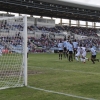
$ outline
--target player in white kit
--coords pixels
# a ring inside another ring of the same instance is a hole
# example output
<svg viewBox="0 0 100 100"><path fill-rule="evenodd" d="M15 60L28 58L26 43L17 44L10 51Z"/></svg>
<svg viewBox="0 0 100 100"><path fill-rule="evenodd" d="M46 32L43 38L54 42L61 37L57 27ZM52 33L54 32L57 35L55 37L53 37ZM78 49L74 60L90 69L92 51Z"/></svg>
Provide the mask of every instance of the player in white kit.
<svg viewBox="0 0 100 100"><path fill-rule="evenodd" d="M81 45L77 47L77 53L75 54L75 58L78 62L80 60L78 58L80 57Z"/></svg>
<svg viewBox="0 0 100 100"><path fill-rule="evenodd" d="M81 55L81 58L80 58L82 62L84 62L85 64L86 60L90 60L86 57L86 53L87 55L85 44L82 48L81 46L81 53L80 51Z"/></svg>

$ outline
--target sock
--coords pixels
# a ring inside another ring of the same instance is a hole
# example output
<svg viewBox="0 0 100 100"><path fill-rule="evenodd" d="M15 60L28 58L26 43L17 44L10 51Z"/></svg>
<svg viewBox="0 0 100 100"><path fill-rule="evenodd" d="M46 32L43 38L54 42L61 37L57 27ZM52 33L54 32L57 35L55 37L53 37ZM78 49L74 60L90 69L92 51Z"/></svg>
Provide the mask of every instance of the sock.
<svg viewBox="0 0 100 100"><path fill-rule="evenodd" d="M80 58L81 63L82 62L82 58Z"/></svg>
<svg viewBox="0 0 100 100"><path fill-rule="evenodd" d="M85 59L83 59L84 64L85 63Z"/></svg>
<svg viewBox="0 0 100 100"><path fill-rule="evenodd" d="M78 58L79 57L75 57L76 60L79 61Z"/></svg>
<svg viewBox="0 0 100 100"><path fill-rule="evenodd" d="M86 60L89 58L85 57Z"/></svg>

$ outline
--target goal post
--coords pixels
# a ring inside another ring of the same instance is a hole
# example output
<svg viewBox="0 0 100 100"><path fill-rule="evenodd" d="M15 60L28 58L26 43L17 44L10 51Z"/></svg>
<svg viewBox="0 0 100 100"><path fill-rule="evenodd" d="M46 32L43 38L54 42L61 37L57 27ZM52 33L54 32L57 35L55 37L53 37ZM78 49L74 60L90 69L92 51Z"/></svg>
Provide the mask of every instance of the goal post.
<svg viewBox="0 0 100 100"><path fill-rule="evenodd" d="M0 89L3 89L17 87L27 86L27 48L28 50L27 45L27 16L19 16L17 17L8 17L0 18Z"/></svg>
<svg viewBox="0 0 100 100"><path fill-rule="evenodd" d="M27 86L27 54L28 50L27 41L27 16L25 16L24 19L25 24L23 25L25 25L24 28L24 34L23 32L24 40L24 57L25 55L23 62L24 60L24 85Z"/></svg>

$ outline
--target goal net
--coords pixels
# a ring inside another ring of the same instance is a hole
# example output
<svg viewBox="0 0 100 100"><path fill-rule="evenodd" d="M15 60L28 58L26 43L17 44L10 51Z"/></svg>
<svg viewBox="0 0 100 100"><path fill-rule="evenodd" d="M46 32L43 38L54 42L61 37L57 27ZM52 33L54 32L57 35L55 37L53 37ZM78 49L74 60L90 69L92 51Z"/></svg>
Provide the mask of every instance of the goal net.
<svg viewBox="0 0 100 100"><path fill-rule="evenodd" d="M3 89L15 87L19 87L26 86L27 84L27 17L25 16L20 16L18 17L12 17L0 18L0 89Z"/></svg>

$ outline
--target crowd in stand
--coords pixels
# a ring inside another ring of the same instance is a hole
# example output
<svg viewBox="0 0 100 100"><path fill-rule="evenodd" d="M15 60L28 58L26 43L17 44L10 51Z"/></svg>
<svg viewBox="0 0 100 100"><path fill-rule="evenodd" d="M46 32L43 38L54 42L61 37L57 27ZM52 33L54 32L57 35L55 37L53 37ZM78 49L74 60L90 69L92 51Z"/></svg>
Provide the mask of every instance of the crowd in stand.
<svg viewBox="0 0 100 100"><path fill-rule="evenodd" d="M80 27L66 26L59 26L53 27L49 28L51 27L37 26L31 25L29 26L28 27L28 31L32 31L36 30L36 29L41 31L42 33L45 31L57 33L60 33L62 31L70 31L70 32L75 34L82 35L91 36L98 37L96 33L97 33L97 29L89 28ZM36 51L36 47L39 47L43 49L39 49L39 52L45 52L47 51L45 50L48 50L53 47L56 47L60 40L61 39L51 39L44 34L42 34L40 38L38 39L35 37L28 37L28 47L31 48L31 49L33 52L38 52L38 51ZM2 46L4 42L8 42L11 43L11 44L16 46L17 45L21 45L22 41L22 39L20 35L20 32L16 33L18 34L15 34L15 36L9 37L10 36L5 37L1 36L0 39L0 43ZM21 31L23 30L23 25L21 24L14 25L11 23L7 23L7 21L1 21L0 24L0 31L1 29L6 30L16 30L17 28L17 31ZM87 47L91 46L89 45L94 45L99 48L100 44L100 40L99 38L97 39L93 38L93 40L91 37L90 39L78 40L77 40L79 44L86 44Z"/></svg>
<svg viewBox="0 0 100 100"><path fill-rule="evenodd" d="M68 26L64 26L64 29L73 33L80 35L91 36L91 35L97 37L98 37L97 33L97 29L92 28L78 27L70 26L72 27Z"/></svg>
<svg viewBox="0 0 100 100"><path fill-rule="evenodd" d="M5 30L9 32L9 30L14 30L15 31L16 30L23 31L23 27L22 23L19 22L18 24L15 19L15 23L17 24L13 24L13 22L8 22L5 20L4 20L0 22L0 29L1 29Z"/></svg>
<svg viewBox="0 0 100 100"><path fill-rule="evenodd" d="M41 38L38 39L33 37L28 37L28 47L29 47L31 52L45 52L51 48L56 47L57 47L58 43L59 43L60 39L50 39L44 35L42 33ZM19 36L20 37L16 36L14 37L0 37L0 45L5 45L5 42L7 44L11 43L10 44L14 46L21 45L22 45L22 38ZM100 39L86 39L82 40L77 40L78 44L83 44L84 45L85 43L87 48L91 46L92 45L93 45L98 48L100 48Z"/></svg>
<svg viewBox="0 0 100 100"><path fill-rule="evenodd" d="M28 31L32 31L36 30L36 29L44 32L45 31L57 33L61 33L63 31L68 31L66 32L70 31L72 33L80 35L91 36L91 35L97 37L98 37L97 33L97 29L93 28L78 27L74 26L57 26L53 27L39 26L31 25L27 27L28 29ZM15 25L9 22L9 23L5 20L6 21L1 21L0 24L0 29L3 29L8 30L9 33L10 28L12 30L16 30L16 29L20 31L24 30L23 29L23 26L20 22L18 25L18 23Z"/></svg>
<svg viewBox="0 0 100 100"><path fill-rule="evenodd" d="M52 46L53 48L55 44L54 41L50 40L46 35L42 34L41 36L42 37L38 39L33 37L28 37L28 44L30 48L33 46L33 50L31 51L36 51L37 52L42 50L42 52L46 52L46 50L49 50ZM38 49L38 50L35 48L41 48L43 49Z"/></svg>
<svg viewBox="0 0 100 100"><path fill-rule="evenodd" d="M51 39L47 37L45 37L47 36L43 34L42 33L41 38L37 39L33 37L29 37L28 40L32 42L29 43L32 43L36 45L37 47L41 47L43 49L41 50L45 50L42 52L44 52L49 49L55 47L57 47L58 44L61 39ZM80 45L81 44L85 45L86 43L86 48L88 48L92 45L96 47L96 48L100 48L100 39L98 39L92 38L94 39L91 38L89 39L77 40L78 44ZM34 48L35 50L35 47Z"/></svg>
<svg viewBox="0 0 100 100"><path fill-rule="evenodd" d="M88 48L92 45L99 49L100 47L100 39L93 39L89 38L91 39L87 38L89 39L79 40L78 39L78 43L81 44L86 45L87 49Z"/></svg>
<svg viewBox="0 0 100 100"><path fill-rule="evenodd" d="M97 29L91 28L80 27L70 26L56 26L51 28L40 26L42 27L38 26L37 25L37 29L41 30L42 31L47 31L57 33L61 33L63 31L68 31L66 32L70 31L70 32L78 35L82 35L85 36L83 35L88 36L92 36L90 35L97 37L99 36L95 33L97 33Z"/></svg>
<svg viewBox="0 0 100 100"><path fill-rule="evenodd" d="M66 31L69 32L70 30L70 32L78 35L87 36L91 36L98 37L97 33L97 29L93 28L77 27L73 26L60 26L50 27L40 26L36 26L37 29L44 32L46 31L51 32L58 33L62 33L62 31Z"/></svg>
<svg viewBox="0 0 100 100"><path fill-rule="evenodd" d="M47 27L43 26L45 27L41 26L37 26L37 30L38 29L42 31L46 31L51 32L60 33L60 29L59 31L56 27Z"/></svg>

